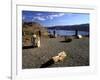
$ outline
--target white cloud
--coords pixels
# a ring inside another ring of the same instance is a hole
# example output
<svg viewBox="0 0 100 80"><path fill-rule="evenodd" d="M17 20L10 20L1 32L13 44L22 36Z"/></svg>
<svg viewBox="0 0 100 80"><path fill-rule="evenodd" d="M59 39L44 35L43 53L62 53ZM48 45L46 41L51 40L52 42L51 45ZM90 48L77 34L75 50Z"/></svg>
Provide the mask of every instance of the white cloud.
<svg viewBox="0 0 100 80"><path fill-rule="evenodd" d="M59 16L61 16L66 15L64 13L60 13Z"/></svg>
<svg viewBox="0 0 100 80"><path fill-rule="evenodd" d="M43 17L41 16L40 16L33 17L33 20L38 20L42 21L47 20Z"/></svg>
<svg viewBox="0 0 100 80"><path fill-rule="evenodd" d="M25 16L22 16L22 20L25 20Z"/></svg>
<svg viewBox="0 0 100 80"><path fill-rule="evenodd" d="M43 14L41 13L37 13L38 14L35 14L39 16Z"/></svg>
<svg viewBox="0 0 100 80"><path fill-rule="evenodd" d="M58 13L60 14L55 14L49 15L47 16L51 19L58 17L60 17L66 14L62 13Z"/></svg>
<svg viewBox="0 0 100 80"><path fill-rule="evenodd" d="M66 14L62 13L58 13L46 15L41 14L43 13L38 13L37 16L33 17L33 20L37 20L44 21L48 19L52 20L52 19L63 16L64 15Z"/></svg>

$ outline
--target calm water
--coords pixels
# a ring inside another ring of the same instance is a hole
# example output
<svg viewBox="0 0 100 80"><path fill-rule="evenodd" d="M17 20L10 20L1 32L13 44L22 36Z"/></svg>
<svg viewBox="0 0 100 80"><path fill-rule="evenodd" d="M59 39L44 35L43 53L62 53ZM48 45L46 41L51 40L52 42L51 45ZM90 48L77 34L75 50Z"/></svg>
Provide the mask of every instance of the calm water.
<svg viewBox="0 0 100 80"><path fill-rule="evenodd" d="M75 35L75 31L63 30L55 30L55 33L57 35L64 36L68 35L67 36ZM89 32L82 31L78 31L78 35L89 35ZM54 30L49 30L49 31L52 35Z"/></svg>

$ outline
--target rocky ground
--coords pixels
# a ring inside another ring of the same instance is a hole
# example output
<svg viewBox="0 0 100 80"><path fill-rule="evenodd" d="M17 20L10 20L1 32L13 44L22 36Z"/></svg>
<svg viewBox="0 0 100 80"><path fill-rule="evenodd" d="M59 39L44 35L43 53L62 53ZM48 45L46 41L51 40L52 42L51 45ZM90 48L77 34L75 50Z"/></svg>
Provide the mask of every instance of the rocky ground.
<svg viewBox="0 0 100 80"><path fill-rule="evenodd" d="M79 66L88 66L89 64L89 39L88 37L84 37L81 39L74 39L70 42L64 42L64 38L63 37L59 37L57 38L41 38L41 47L39 48L34 48L30 47L26 49L23 49L22 52L22 67L23 69L36 68L40 68L41 65L45 63L50 59L51 59L52 56L56 56L59 52L64 51L65 51L68 56L67 56L63 62L58 62L53 64L47 67L64 67Z"/></svg>

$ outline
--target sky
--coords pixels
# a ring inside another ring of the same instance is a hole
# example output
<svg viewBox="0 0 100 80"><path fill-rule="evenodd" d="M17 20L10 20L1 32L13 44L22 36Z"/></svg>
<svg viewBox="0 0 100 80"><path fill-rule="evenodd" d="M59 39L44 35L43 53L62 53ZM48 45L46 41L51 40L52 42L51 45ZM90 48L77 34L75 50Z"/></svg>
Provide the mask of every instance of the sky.
<svg viewBox="0 0 100 80"><path fill-rule="evenodd" d="M37 22L46 27L55 26L59 25L57 26L64 25L71 25L84 24L89 23L89 14L87 13L75 13L61 12L50 12L36 11L22 11L22 21L27 22Z"/></svg>

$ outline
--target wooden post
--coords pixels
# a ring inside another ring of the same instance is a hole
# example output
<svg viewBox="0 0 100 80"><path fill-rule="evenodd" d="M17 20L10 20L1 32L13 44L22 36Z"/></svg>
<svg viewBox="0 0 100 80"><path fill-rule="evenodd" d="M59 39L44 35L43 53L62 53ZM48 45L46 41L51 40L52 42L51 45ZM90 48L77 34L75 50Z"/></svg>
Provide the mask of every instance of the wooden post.
<svg viewBox="0 0 100 80"><path fill-rule="evenodd" d="M41 31L38 32L39 36L40 38L41 36Z"/></svg>
<svg viewBox="0 0 100 80"><path fill-rule="evenodd" d="M56 33L54 29L53 34L55 38L55 36Z"/></svg>
<svg viewBox="0 0 100 80"><path fill-rule="evenodd" d="M78 34L78 30L75 30L75 35L77 38Z"/></svg>

